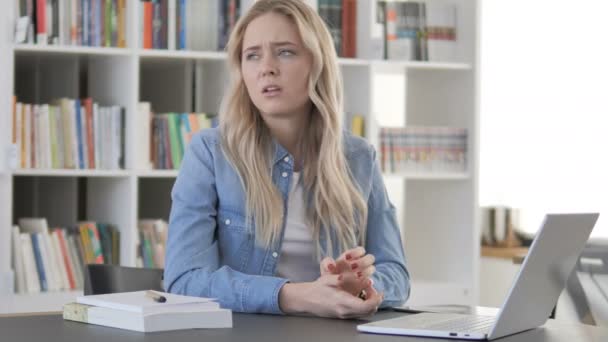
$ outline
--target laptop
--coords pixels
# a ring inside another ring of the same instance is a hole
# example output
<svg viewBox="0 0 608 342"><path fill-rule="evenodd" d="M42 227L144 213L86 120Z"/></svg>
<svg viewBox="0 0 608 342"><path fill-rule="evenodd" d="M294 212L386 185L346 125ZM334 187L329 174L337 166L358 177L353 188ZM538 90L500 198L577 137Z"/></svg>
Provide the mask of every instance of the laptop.
<svg viewBox="0 0 608 342"><path fill-rule="evenodd" d="M422 313L358 325L358 331L371 333L416 336L474 340L491 340L532 329L542 325L546 322L579 258L582 251L598 218L599 213L584 213L580 214L547 214L536 236L503 305L497 316L481 316L446 313Z"/></svg>

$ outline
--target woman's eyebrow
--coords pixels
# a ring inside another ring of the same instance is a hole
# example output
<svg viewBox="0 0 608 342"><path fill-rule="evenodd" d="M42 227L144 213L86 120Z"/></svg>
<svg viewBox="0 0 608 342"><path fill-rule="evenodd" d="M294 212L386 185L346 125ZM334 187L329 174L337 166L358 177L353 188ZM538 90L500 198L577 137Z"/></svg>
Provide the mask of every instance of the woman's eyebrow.
<svg viewBox="0 0 608 342"><path fill-rule="evenodd" d="M282 46L286 46L291 45L291 46L295 46L297 45L289 41L279 41L277 42L271 42L270 45L274 47ZM260 49L262 47L259 45L253 45L255 46L251 46L244 49L243 52L250 51L255 51Z"/></svg>

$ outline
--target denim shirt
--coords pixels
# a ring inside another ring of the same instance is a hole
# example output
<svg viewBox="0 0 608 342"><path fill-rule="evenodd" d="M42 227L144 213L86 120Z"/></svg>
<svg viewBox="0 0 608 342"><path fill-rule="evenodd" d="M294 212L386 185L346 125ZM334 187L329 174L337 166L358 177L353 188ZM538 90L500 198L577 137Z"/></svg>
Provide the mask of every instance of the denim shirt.
<svg viewBox="0 0 608 342"><path fill-rule="evenodd" d="M229 163L222 150L219 128L204 130L194 135L187 149L173 189L164 275L164 287L168 292L186 295L216 298L222 307L241 312L252 312L281 314L279 303L279 290L289 280L275 276L281 249L282 237L268 249L255 244L255 228L248 229L245 215L246 209L245 193L236 171ZM405 258L394 206L389 201L374 150L364 139L345 133L343 141L345 154L353 177L368 203L367 240L365 246L366 253L374 254L376 271L372 277L375 289L385 294L382 307L400 305L408 298L410 289L410 278L406 267ZM272 168L272 180L281 191L286 208L294 164L293 158L284 147L275 142L275 152ZM338 245L334 242L332 258L337 258ZM323 238L320 242L322 253L326 250ZM283 217L283 232L287 219Z"/></svg>

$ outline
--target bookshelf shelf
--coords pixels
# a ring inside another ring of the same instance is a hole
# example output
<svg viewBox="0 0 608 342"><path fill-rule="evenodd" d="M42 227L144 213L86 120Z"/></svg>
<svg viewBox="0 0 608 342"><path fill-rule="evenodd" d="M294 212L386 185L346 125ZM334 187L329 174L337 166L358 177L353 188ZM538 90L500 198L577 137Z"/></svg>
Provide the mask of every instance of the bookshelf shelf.
<svg viewBox="0 0 608 342"><path fill-rule="evenodd" d="M465 180L470 179L470 174L466 173L459 173L439 172L435 173L431 172L415 172L393 173L387 173L383 173L385 178L403 179L410 180Z"/></svg>
<svg viewBox="0 0 608 342"><path fill-rule="evenodd" d="M150 49L140 49L136 51L142 59L180 59L203 60L221 61L226 59L226 53L221 51L194 51L172 50Z"/></svg>
<svg viewBox="0 0 608 342"><path fill-rule="evenodd" d="M128 56L134 53L132 50L127 48L96 47L76 46L63 46L49 45L45 46L30 44L18 44L14 46L14 51L19 54L33 54L38 55L53 54L66 55L64 54L75 55L97 55L104 56L108 55L113 56Z"/></svg>
<svg viewBox="0 0 608 342"><path fill-rule="evenodd" d="M151 170L149 171L139 171L136 173L138 177L143 178L173 178L177 177L178 173L178 170Z"/></svg>
<svg viewBox="0 0 608 342"><path fill-rule="evenodd" d="M361 66L366 67L370 65L371 61L363 59L351 58L339 58L338 61L339 65L346 66Z"/></svg>
<svg viewBox="0 0 608 342"><path fill-rule="evenodd" d="M16 44L12 42L18 1L7 1L4 25L0 25L0 76L0 294L5 288L3 282L11 272L11 227L23 215L45 215L52 226L72 224L83 218L115 225L120 232L120 261L123 266L136 266L139 237L137 226L139 219L168 219L171 202L170 192L178 170L146 170L145 154L149 152L150 131L141 119L139 103L149 101L153 113L218 113L221 100L229 76L225 67L226 53L222 51L202 51L143 49L140 15L145 3L139 0L126 1L126 48ZM452 58L440 56L430 61L380 60L375 24L376 10L375 1L357 0L357 58L338 58L344 87L344 112L349 117L356 115L363 117L365 135L379 152L380 127L432 126L467 129L467 172L413 173L383 173L388 194L396 209L403 236L410 272L414 280L411 302L423 304L425 298L455 298L452 302L473 305L477 304L480 249L478 235L477 209L478 167L478 14L481 0L429 0L425 2L457 7L458 42ZM101 106L119 106L124 108L124 170L57 169L10 169L7 163L12 143L12 95L27 104L46 103L58 98L80 99L90 97ZM59 310L61 305L80 293L68 291L35 295L8 295L8 312ZM255 0L240 0L244 12ZM319 0L305 0L318 9Z"/></svg>
<svg viewBox="0 0 608 342"><path fill-rule="evenodd" d="M38 176L61 177L100 177L117 178L126 177L130 176L130 172L125 170L82 170L60 169L20 169L16 170L12 170L12 174L16 176Z"/></svg>

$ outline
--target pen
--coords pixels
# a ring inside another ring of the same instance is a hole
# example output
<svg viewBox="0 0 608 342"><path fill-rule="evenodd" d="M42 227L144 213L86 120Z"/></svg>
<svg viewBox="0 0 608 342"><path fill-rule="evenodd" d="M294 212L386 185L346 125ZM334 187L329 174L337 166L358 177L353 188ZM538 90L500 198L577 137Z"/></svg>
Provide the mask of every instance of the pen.
<svg viewBox="0 0 608 342"><path fill-rule="evenodd" d="M145 293L146 298L147 297L150 298L159 303L164 303L167 301L166 297L159 294L153 291L149 290Z"/></svg>

